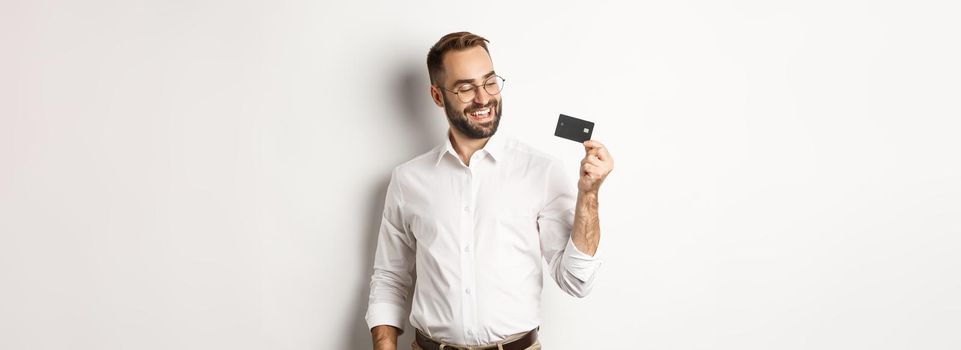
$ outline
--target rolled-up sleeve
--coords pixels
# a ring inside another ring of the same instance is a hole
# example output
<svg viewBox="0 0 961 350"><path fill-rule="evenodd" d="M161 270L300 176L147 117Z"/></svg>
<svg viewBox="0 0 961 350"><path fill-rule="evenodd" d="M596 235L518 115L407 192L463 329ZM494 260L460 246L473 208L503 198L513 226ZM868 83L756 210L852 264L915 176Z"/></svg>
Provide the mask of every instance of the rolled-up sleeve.
<svg viewBox="0 0 961 350"><path fill-rule="evenodd" d="M541 249L543 258L548 265L549 272L559 287L567 294L578 297L584 297L589 294L593 286L595 275L602 262L600 258L583 253L576 248L571 239L575 211L576 197L576 183L571 181L564 171L561 160L554 160L551 164L545 186L545 205L538 215L538 227L540 234Z"/></svg>
<svg viewBox="0 0 961 350"><path fill-rule="evenodd" d="M375 254L373 270L371 278L368 308L365 318L369 328L381 325L391 325L403 331L406 319L409 313L406 307L414 283L413 270L415 255L415 240L406 225L403 214L404 200L397 169L395 167L388 186Z"/></svg>

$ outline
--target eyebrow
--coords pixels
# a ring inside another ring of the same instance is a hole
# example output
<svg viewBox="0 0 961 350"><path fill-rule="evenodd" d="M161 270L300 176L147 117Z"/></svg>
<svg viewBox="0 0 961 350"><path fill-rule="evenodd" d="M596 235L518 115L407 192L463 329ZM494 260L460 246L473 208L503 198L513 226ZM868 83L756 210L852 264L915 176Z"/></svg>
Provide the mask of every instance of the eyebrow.
<svg viewBox="0 0 961 350"><path fill-rule="evenodd" d="M466 83L471 83L476 79L461 79L456 81L452 84L455 86ZM493 70L481 77L481 81L485 80L490 77L495 75L495 70L494 72Z"/></svg>

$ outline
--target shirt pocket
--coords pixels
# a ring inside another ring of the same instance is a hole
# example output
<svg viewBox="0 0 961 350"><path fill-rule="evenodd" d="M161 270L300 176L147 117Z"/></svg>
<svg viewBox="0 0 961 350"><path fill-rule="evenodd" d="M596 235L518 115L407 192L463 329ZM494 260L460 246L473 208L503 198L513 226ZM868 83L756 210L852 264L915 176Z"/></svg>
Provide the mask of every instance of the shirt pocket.
<svg viewBox="0 0 961 350"><path fill-rule="evenodd" d="M508 207L503 209L497 219L497 240L496 244L498 248L495 254L497 264L506 267L516 267L520 266L531 267L539 267L537 263L540 250L539 236L537 228L537 211L531 208L513 207Z"/></svg>
<svg viewBox="0 0 961 350"><path fill-rule="evenodd" d="M537 212L534 208L516 207L507 207L499 212L498 221L501 229L511 230L513 234L530 234L532 233L536 235L537 231Z"/></svg>

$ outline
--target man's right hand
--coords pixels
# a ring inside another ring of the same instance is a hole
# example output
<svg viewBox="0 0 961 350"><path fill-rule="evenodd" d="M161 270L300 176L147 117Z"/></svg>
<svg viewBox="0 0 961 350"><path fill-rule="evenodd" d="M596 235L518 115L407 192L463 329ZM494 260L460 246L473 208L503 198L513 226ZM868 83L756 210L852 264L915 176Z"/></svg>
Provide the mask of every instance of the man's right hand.
<svg viewBox="0 0 961 350"><path fill-rule="evenodd" d="M395 327L387 325L379 325L372 328L371 332L374 350L396 350L398 337L401 332L401 330Z"/></svg>

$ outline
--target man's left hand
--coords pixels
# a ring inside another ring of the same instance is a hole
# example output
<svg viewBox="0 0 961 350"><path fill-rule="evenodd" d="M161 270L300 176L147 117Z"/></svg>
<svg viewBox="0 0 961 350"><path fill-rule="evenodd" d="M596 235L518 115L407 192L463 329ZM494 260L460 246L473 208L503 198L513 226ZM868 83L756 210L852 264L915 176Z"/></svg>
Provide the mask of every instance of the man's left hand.
<svg viewBox="0 0 961 350"><path fill-rule="evenodd" d="M613 159L605 146L599 142L594 140L590 140L583 143L586 154L581 163L578 185L579 192L597 193L602 183L613 169Z"/></svg>

